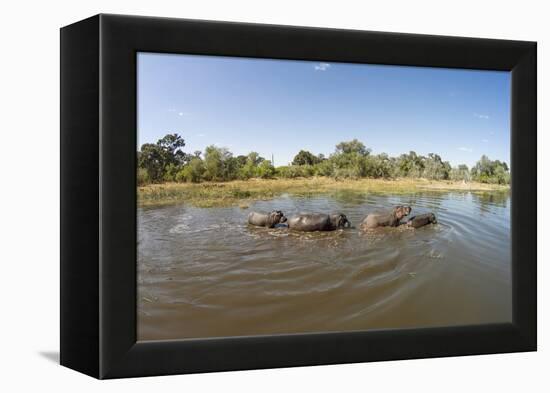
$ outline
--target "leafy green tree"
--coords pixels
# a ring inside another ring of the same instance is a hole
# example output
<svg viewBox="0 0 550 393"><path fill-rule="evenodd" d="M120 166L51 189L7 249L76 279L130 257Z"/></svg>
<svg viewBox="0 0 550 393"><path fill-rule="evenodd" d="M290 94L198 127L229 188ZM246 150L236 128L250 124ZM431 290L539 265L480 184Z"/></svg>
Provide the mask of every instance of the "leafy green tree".
<svg viewBox="0 0 550 393"><path fill-rule="evenodd" d="M364 144L356 139L346 142L341 142L336 145L335 153L330 156L330 159L334 166L334 170L333 175L337 178L358 178L367 176L368 172L368 157L371 151L372 150L366 148Z"/></svg>
<svg viewBox="0 0 550 393"><path fill-rule="evenodd" d="M250 152L247 157L247 161L251 163L253 166L257 166L258 165L263 161L266 160L262 157L260 157L259 153L252 151L254 152Z"/></svg>
<svg viewBox="0 0 550 393"><path fill-rule="evenodd" d="M413 177L417 178L421 177L424 171L425 165L425 157L422 156L411 150L408 154L401 154L397 160L398 176L407 177Z"/></svg>
<svg viewBox="0 0 550 393"><path fill-rule="evenodd" d="M205 170L203 161L199 157L195 157L191 159L189 163L182 168L176 175L175 179L179 182L188 182L199 183L202 179Z"/></svg>
<svg viewBox="0 0 550 393"><path fill-rule="evenodd" d="M300 152L293 158L292 165L314 165L320 162L321 160L320 158L312 154L311 152L303 150L298 151Z"/></svg>
<svg viewBox="0 0 550 393"><path fill-rule="evenodd" d="M204 159L205 171L204 176L206 180L219 180L222 178L223 170L223 156L220 150L216 146L212 145L205 148Z"/></svg>
<svg viewBox="0 0 550 393"><path fill-rule="evenodd" d="M166 162L164 152L160 149L158 145L154 144L144 144L141 148L138 158L138 166L146 171L149 181L154 182L158 182L162 179Z"/></svg>
<svg viewBox="0 0 550 393"><path fill-rule="evenodd" d="M185 146L185 142L183 138L177 134L167 134L162 138L157 141L157 144L162 150L165 154L165 165L172 164L177 166L183 164L186 157L186 155L181 149Z"/></svg>
<svg viewBox="0 0 550 393"><path fill-rule="evenodd" d="M349 141L341 142L336 145L336 154L357 154L363 156L370 154L371 150L366 148L364 144L356 139L351 140L353 141Z"/></svg>
<svg viewBox="0 0 550 393"><path fill-rule="evenodd" d="M138 167L137 178L138 185L167 181L191 182L210 181L227 181L235 179L268 178L275 176L286 178L321 176L331 176L335 178L363 178L422 177L439 180L451 179L457 181L467 181L474 180L487 183L506 184L510 183L510 174L508 165L498 160L492 161L484 154L470 171L465 164L453 168L437 154L431 153L425 157L413 151L396 157L390 157L384 153L375 155L361 142L356 139L338 143L333 154L328 158L321 154L317 156L306 150L300 150L293 160L291 165L274 168L271 162L263 158L256 152L251 152L247 155L234 156L228 149L209 145L204 152L197 150L192 154L185 153L182 149L185 145L183 138L176 134L168 134L154 143L143 144L137 154Z"/></svg>
<svg viewBox="0 0 550 393"><path fill-rule="evenodd" d="M265 179L267 178L271 178L273 177L275 173L275 169L272 164L269 160L263 160L258 167L258 176Z"/></svg>
<svg viewBox="0 0 550 393"><path fill-rule="evenodd" d="M468 166L464 164L461 164L456 167L452 168L449 174L449 178L454 181L466 181L464 182L470 181L470 172Z"/></svg>
<svg viewBox="0 0 550 393"><path fill-rule="evenodd" d="M388 178L392 177L393 171L393 164L389 156L385 153L382 153L378 155L370 155L365 159L366 171L366 175L370 177L377 178Z"/></svg>
<svg viewBox="0 0 550 393"><path fill-rule="evenodd" d="M324 159L314 166L314 175L319 176L332 176L334 173L334 165L332 161L327 159Z"/></svg>
<svg viewBox="0 0 550 393"><path fill-rule="evenodd" d="M176 174L177 174L179 170L179 166L178 166L173 163L171 163L166 166L164 171L163 180L166 182L172 182L176 180Z"/></svg>
<svg viewBox="0 0 550 393"><path fill-rule="evenodd" d="M472 179L483 183L504 184L508 184L510 181L510 175L508 165L504 162L498 160L492 161L484 154L471 170Z"/></svg>
<svg viewBox="0 0 550 393"><path fill-rule="evenodd" d="M247 162L248 157L244 155L240 155L236 157L235 157L237 161L238 165L239 168L243 167Z"/></svg>
<svg viewBox="0 0 550 393"><path fill-rule="evenodd" d="M186 145L183 138L177 134L169 134L158 140L156 144L149 143L142 145L138 157L138 167L146 170L149 180L153 182L159 182L165 179L166 169L171 165L170 170L172 171L167 178L173 177L174 172L173 167L180 167L184 163L186 155L181 149Z"/></svg>
<svg viewBox="0 0 550 393"><path fill-rule="evenodd" d="M244 164L239 169L239 177L242 179L248 179L253 178L258 176L258 163L261 162L259 154L255 152L250 152L245 158Z"/></svg>
<svg viewBox="0 0 550 393"><path fill-rule="evenodd" d="M430 152L426 158L425 157L424 164L423 177L430 179L439 180L444 180L449 178L449 174L451 170L450 164L447 162L443 162L440 156Z"/></svg>

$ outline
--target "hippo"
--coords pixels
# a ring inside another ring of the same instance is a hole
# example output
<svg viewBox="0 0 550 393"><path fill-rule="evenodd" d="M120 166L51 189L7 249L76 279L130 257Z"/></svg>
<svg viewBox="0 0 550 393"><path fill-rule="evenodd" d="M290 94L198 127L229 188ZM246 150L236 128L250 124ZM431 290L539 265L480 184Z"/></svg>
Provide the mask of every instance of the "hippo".
<svg viewBox="0 0 550 393"><path fill-rule="evenodd" d="M406 225L410 227L417 228L433 223L434 224L438 223L436 217L434 213L427 213L425 214L417 215L412 217L407 221Z"/></svg>
<svg viewBox="0 0 550 393"><path fill-rule="evenodd" d="M265 213L251 212L248 216L248 223L252 225L258 226L262 226L270 228L274 228L278 224L286 222L287 220L282 211L278 210L274 210L269 213Z"/></svg>
<svg viewBox="0 0 550 393"><path fill-rule="evenodd" d="M374 213L368 214L366 218L361 222L360 227L363 229L372 229L378 227L385 226L396 227L400 224L400 220L411 212L411 206L396 206L388 212L378 213Z"/></svg>
<svg viewBox="0 0 550 393"><path fill-rule="evenodd" d="M341 228L350 227L351 224L345 215L341 213L330 214L316 213L303 213L289 218L288 223L289 229L311 232L314 231L332 231Z"/></svg>

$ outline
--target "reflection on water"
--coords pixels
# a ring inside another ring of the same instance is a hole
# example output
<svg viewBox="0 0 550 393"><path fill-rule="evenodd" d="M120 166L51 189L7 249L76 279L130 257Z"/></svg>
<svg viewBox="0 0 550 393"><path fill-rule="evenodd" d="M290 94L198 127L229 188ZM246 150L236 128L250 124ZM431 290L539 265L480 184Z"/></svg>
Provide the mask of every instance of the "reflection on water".
<svg viewBox="0 0 550 393"><path fill-rule="evenodd" d="M146 340L338 331L473 324L511 321L510 195L506 193L419 193L395 196L339 192L334 195L299 198L286 195L274 200L255 202L247 211L237 207L200 209L182 205L138 210L138 339ZM380 229L364 233L355 228L323 233L299 233L286 230L249 227L245 220L250 210L267 211L275 208L283 210L287 216L300 212L344 212L356 228L367 212L398 204L412 205L413 215L433 211L438 217L439 224L413 230L405 227Z"/></svg>

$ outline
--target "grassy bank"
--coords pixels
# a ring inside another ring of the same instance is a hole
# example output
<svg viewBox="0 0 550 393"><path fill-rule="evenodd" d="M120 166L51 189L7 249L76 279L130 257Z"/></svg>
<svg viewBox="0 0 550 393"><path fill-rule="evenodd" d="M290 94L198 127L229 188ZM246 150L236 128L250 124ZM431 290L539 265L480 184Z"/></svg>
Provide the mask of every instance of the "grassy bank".
<svg viewBox="0 0 550 393"><path fill-rule="evenodd" d="M319 194L328 194L340 191L383 193L403 193L418 192L424 190L445 191L454 190L478 192L507 191L510 187L472 182L468 183L448 181L433 181L422 179L403 179L393 180L371 179L349 180L335 180L331 178L318 177L316 178L284 179L271 179L267 180L255 179L243 181L234 181L222 183L166 183L138 187L138 206L146 206L185 203L198 207L217 207L238 205L245 208L252 202L256 200L266 200L285 193L301 196L309 196Z"/></svg>

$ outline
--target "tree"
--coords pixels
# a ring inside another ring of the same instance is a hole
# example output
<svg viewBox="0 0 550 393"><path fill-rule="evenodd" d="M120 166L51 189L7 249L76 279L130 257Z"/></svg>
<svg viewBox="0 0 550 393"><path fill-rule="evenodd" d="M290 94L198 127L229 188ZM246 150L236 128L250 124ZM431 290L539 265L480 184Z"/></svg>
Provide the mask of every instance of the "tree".
<svg viewBox="0 0 550 393"><path fill-rule="evenodd" d="M340 143L336 145L335 153L330 156L330 160L334 163L334 171L333 175L338 178L358 178L368 176L368 157L371 151L372 150L366 148L364 144L356 139L355 140Z"/></svg>
<svg viewBox="0 0 550 393"><path fill-rule="evenodd" d="M223 156L221 151L216 146L213 145L206 147L204 155L205 156L204 163L205 167L205 171L204 176L206 180L221 180L223 173Z"/></svg>
<svg viewBox="0 0 550 393"><path fill-rule="evenodd" d="M165 175L167 176L168 181L174 181L173 177L178 168L184 164L186 155L181 149L185 144L183 138L176 134L169 134L158 140L156 144L147 143L142 146L138 155L138 167L146 170L149 181L158 182L165 180ZM170 174L166 174L168 168L170 169Z"/></svg>
<svg viewBox="0 0 550 393"><path fill-rule="evenodd" d="M157 145L162 149L165 154L166 165L171 163L175 165L180 165L184 162L186 155L181 149L185 146L185 142L183 138L177 134L167 134L162 138L157 141Z"/></svg>
<svg viewBox="0 0 550 393"><path fill-rule="evenodd" d="M163 180L166 182L172 182L176 180L176 174L178 173L179 167L172 163L169 163L165 168L163 176Z"/></svg>
<svg viewBox="0 0 550 393"><path fill-rule="evenodd" d="M318 176L332 176L334 173L334 166L332 160L326 159L324 159L314 166L314 174Z"/></svg>
<svg viewBox="0 0 550 393"><path fill-rule="evenodd" d="M443 180L448 179L451 168L449 162L443 162L440 156L433 153L429 153L427 158L425 158L424 163L423 177L430 179L439 180Z"/></svg>
<svg viewBox="0 0 550 393"><path fill-rule="evenodd" d="M242 179L248 179L253 178L259 176L258 165L267 161L263 158L256 152L251 152L246 156L244 164L239 169L239 177Z"/></svg>
<svg viewBox="0 0 550 393"><path fill-rule="evenodd" d="M158 145L154 144L144 144L141 148L138 161L138 166L146 171L148 180L152 182L158 182L162 179L166 162L165 161L165 156L162 150Z"/></svg>
<svg viewBox="0 0 550 393"><path fill-rule="evenodd" d="M247 161L251 163L253 166L257 166L258 165L263 161L264 161L264 158L260 157L259 153L252 151L254 152L250 152L247 157Z"/></svg>
<svg viewBox="0 0 550 393"><path fill-rule="evenodd" d="M470 181L470 172L468 166L464 164L461 164L456 167L453 167L449 173L449 178L454 181Z"/></svg>
<svg viewBox="0 0 550 393"><path fill-rule="evenodd" d="M311 152L303 150L298 151L300 152L293 158L292 165L314 165L320 162L321 160L320 158L312 154Z"/></svg>
<svg viewBox="0 0 550 393"><path fill-rule="evenodd" d="M396 163L398 168L397 172L399 176L408 177L421 177L424 171L425 163L425 157L422 156L411 150L408 154L403 154L399 156Z"/></svg>
<svg viewBox="0 0 550 393"><path fill-rule="evenodd" d="M382 153L378 155L370 155L365 159L366 167L366 172L367 176L377 178L388 178L392 177L393 171L393 164L389 156L385 153Z"/></svg>
<svg viewBox="0 0 550 393"><path fill-rule="evenodd" d="M336 154L351 154L355 153L364 156L370 154L371 150L366 148L364 144L356 139L351 140L353 141L341 142L336 145Z"/></svg>
<svg viewBox="0 0 550 393"><path fill-rule="evenodd" d="M492 161L485 154L480 159L471 170L472 179L483 183L506 184L510 183L510 175L508 165L504 162L498 160Z"/></svg>
<svg viewBox="0 0 550 393"><path fill-rule="evenodd" d="M236 157L235 157L237 161L239 168L245 165L247 161L248 157L244 155L240 155Z"/></svg>
<svg viewBox="0 0 550 393"><path fill-rule="evenodd" d="M205 170L203 161L199 157L195 157L190 160L190 162L181 169L176 175L176 181L181 182L190 182L197 183L201 181Z"/></svg>
<svg viewBox="0 0 550 393"><path fill-rule="evenodd" d="M274 168L271 162L253 151L246 155L235 156L226 148L211 145L205 148L204 153L198 150L189 155L181 150L185 145L183 138L176 134L168 134L154 143L143 144L137 154L138 167L137 174L138 186L152 183L177 181L182 182L199 182L203 180L218 181L227 181L235 179L268 178L275 176L289 178L320 176L330 176L336 178L355 178L368 177L377 178L410 177L416 178L421 177L438 180L451 179L457 181L466 181L475 180L481 182L497 184L507 184L511 181L508 164L498 160L492 161L485 155L470 169L463 164L453 168L437 154L433 153L423 156L411 151L398 157L391 157L384 153L375 155L361 142L356 139L341 142L336 145L334 153L327 158L322 153L317 156L306 150L300 150L289 166Z"/></svg>
<svg viewBox="0 0 550 393"><path fill-rule="evenodd" d="M266 178L271 178L273 177L275 173L275 169L272 164L269 160L263 160L258 167L258 176L265 179Z"/></svg>

